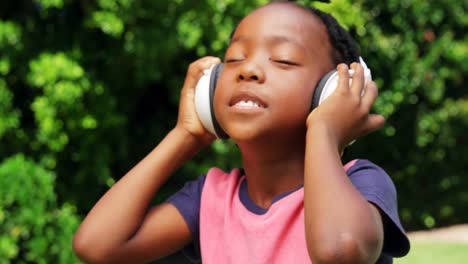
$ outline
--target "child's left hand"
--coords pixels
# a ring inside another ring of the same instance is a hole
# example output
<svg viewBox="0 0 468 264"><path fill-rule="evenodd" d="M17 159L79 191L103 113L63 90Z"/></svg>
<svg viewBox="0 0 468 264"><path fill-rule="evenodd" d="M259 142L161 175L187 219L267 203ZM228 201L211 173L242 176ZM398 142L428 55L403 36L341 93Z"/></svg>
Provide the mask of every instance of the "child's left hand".
<svg viewBox="0 0 468 264"><path fill-rule="evenodd" d="M374 81L368 81L364 87L364 71L362 66L358 63L353 63L350 68L354 70L351 88L349 84L349 70L347 64L341 64L337 66L338 73L339 77L338 86L334 92L321 104L314 110L309 115L306 122L308 132L320 130L324 131L335 144L341 152L349 143L357 138L369 133L382 127L385 121L383 115L370 114L370 110L377 97L378 93L376 85ZM362 93L364 88L364 94Z"/></svg>

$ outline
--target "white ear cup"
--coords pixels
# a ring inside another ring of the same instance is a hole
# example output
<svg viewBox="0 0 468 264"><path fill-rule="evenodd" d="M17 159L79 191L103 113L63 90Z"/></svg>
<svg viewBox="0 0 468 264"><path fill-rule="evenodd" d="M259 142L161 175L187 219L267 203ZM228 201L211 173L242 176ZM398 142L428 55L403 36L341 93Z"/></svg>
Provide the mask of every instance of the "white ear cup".
<svg viewBox="0 0 468 264"><path fill-rule="evenodd" d="M338 72L334 71L328 78L323 86L317 105L320 105L329 96L335 91L338 86ZM360 56L359 58L360 63L364 68L364 87L372 78L371 72L364 61ZM351 87L353 80L352 78L354 74L354 70L349 70L349 86ZM365 91L365 90L363 88L362 93L363 96Z"/></svg>
<svg viewBox="0 0 468 264"><path fill-rule="evenodd" d="M213 71L214 65L209 69L205 70L202 77L199 80L196 86L195 91L195 107L198 117L203 125L208 131L217 136L214 126L211 111L210 85L211 75Z"/></svg>
<svg viewBox="0 0 468 264"><path fill-rule="evenodd" d="M319 98L318 105L319 105L328 97L335 91L338 85L338 79L339 81L338 72L336 71L331 74L331 75L326 82L323 88ZM368 81L372 80L371 72L368 68L364 68L364 75L365 81L364 85L366 85ZM354 74L354 70L349 70L349 84L351 87L352 83L352 78ZM364 95L365 90L363 88L362 95Z"/></svg>

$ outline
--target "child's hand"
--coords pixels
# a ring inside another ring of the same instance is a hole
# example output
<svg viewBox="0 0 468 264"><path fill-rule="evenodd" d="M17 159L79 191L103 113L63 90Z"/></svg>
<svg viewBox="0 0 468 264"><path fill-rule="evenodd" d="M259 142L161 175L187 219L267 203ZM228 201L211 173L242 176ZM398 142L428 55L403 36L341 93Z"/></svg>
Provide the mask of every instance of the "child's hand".
<svg viewBox="0 0 468 264"><path fill-rule="evenodd" d="M337 145L339 151L342 151L346 145L355 139L382 127L385 121L383 116L369 113L371 108L377 97L378 93L375 82L371 81L368 82L364 88L364 69L359 63L354 63L350 66L355 72L352 79L352 86L349 85L349 74L347 65L343 64L338 65L339 77L338 86L334 92L318 107L310 113L306 121L308 132L320 130L324 131ZM364 93L361 97L361 95L364 89Z"/></svg>
<svg viewBox="0 0 468 264"><path fill-rule="evenodd" d="M213 135L204 128L196 113L194 98L195 98L195 88L199 80L202 76L204 70L209 69L212 65L222 63L219 58L207 56L197 60L189 65L187 73L180 97L178 118L176 128L181 129L200 143L207 144L211 143L216 137Z"/></svg>

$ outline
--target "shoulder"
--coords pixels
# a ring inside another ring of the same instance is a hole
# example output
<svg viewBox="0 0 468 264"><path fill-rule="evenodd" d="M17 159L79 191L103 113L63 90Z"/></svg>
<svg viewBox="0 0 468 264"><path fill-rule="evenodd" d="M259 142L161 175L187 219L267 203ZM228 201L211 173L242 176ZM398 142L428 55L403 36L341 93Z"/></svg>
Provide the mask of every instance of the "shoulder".
<svg viewBox="0 0 468 264"><path fill-rule="evenodd" d="M179 209L183 211L189 211L198 210L202 193L206 192L206 189L214 189L212 188L223 190L228 184L234 184L240 179L241 169L234 169L230 171L225 171L217 167L213 167L208 170L206 174L202 175L191 181L186 182L184 186L170 197L169 196L168 202L172 203Z"/></svg>
<svg viewBox="0 0 468 264"><path fill-rule="evenodd" d="M379 176L384 177L388 177L388 176L384 169L379 166L376 164L366 159L354 159L345 164L344 167L348 175L351 176L357 173L366 173L364 174Z"/></svg>
<svg viewBox="0 0 468 264"><path fill-rule="evenodd" d="M229 182L232 177L228 177L233 173L226 172L218 168L212 168L207 171L207 173L199 176L196 179L186 182L182 188L167 199L167 202L175 206L182 216L187 224L192 234L193 244L185 248L183 252L189 259L196 260L200 258L199 253L199 238L200 212L201 208L202 194L205 193L204 197L206 198L206 193L212 193L213 189L218 190L223 190ZM215 199L211 199L214 203L219 200L215 196Z"/></svg>
<svg viewBox="0 0 468 264"><path fill-rule="evenodd" d="M201 192L202 203L206 205L206 201L212 202L221 198L222 197L233 197L238 186L242 178L243 173L241 169L234 169L229 171L225 171L218 168L211 168L207 173L202 193Z"/></svg>
<svg viewBox="0 0 468 264"><path fill-rule="evenodd" d="M355 186L359 189L368 193L379 192L385 192L389 199L396 199L396 189L392 180L388 174L384 169L372 162L368 160L364 159L356 159L349 162L345 165L345 169L348 176Z"/></svg>
<svg viewBox="0 0 468 264"><path fill-rule="evenodd" d="M208 173L198 176L196 179L186 182L183 187L177 192L168 199L171 200L175 198L179 198L180 196L185 197L190 197L199 196L202 192L204 188L206 182L226 183L234 178L228 176L235 175L237 171L241 171L239 169L235 169L229 172L216 167L212 167L206 172Z"/></svg>
<svg viewBox="0 0 468 264"><path fill-rule="evenodd" d="M235 182L239 180L243 173L242 169L236 168L228 171L215 167L211 167L208 171L206 175L206 181L211 182L222 184L225 184L231 182Z"/></svg>

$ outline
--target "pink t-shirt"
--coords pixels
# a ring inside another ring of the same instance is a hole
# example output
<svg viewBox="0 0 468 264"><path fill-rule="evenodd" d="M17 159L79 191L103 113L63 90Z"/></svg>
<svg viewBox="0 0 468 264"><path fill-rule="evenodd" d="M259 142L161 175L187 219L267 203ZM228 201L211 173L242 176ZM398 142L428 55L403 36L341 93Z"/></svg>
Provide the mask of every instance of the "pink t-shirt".
<svg viewBox="0 0 468 264"><path fill-rule="evenodd" d="M201 199L200 222L200 243L203 263L260 263L311 263L306 246L304 227L303 188L299 189L273 204L264 215L258 215L251 212L241 203L238 195L241 182L246 178L240 175L239 169L226 173L218 169L212 169L208 172Z"/></svg>
<svg viewBox="0 0 468 264"><path fill-rule="evenodd" d="M304 190L302 186L297 189L274 198L271 206L267 209L260 208L251 201L247 194L246 179L241 169L235 169L227 173L217 168L211 168L207 174L196 181L188 183L182 190L172 196L168 201L176 206L184 217L192 232L194 238L195 250L201 254L201 258L204 264L219 263L311 263L306 246L303 203L304 197ZM389 219L384 227L384 249L379 263L391 263L392 256L401 256L406 254L409 249L409 243L399 220L396 205L396 193L390 178L379 167L365 160L355 160L345 165L345 169L352 182L365 198L380 208L384 217Z"/></svg>

